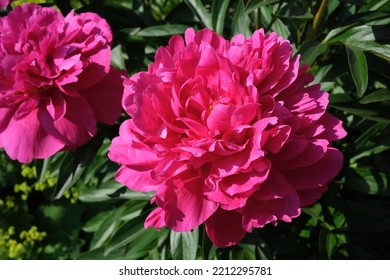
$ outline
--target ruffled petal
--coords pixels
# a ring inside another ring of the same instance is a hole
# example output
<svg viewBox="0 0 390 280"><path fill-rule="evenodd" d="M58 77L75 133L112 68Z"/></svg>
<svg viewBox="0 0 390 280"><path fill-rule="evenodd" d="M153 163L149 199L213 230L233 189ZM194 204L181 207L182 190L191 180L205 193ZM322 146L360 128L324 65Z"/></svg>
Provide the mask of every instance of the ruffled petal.
<svg viewBox="0 0 390 280"><path fill-rule="evenodd" d="M234 245L240 242L243 237L245 236L246 232L242 227L242 215L235 211L229 211L223 210L219 208L212 216L207 219L206 223L206 231L208 236L213 243L219 248L223 248Z"/></svg>

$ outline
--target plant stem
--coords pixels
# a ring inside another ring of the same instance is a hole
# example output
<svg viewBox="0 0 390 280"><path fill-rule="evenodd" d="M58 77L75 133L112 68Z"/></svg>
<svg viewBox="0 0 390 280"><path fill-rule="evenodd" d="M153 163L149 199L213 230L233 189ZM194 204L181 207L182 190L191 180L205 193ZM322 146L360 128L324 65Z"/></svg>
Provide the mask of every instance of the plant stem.
<svg viewBox="0 0 390 280"><path fill-rule="evenodd" d="M315 16L314 15L313 24L313 33L315 33L316 32L321 21L325 13L328 2L328 0L323 0L321 3L320 7Z"/></svg>
<svg viewBox="0 0 390 280"><path fill-rule="evenodd" d="M329 1L327 0L322 0L319 8L315 15L314 15L312 28L307 37L307 40L312 40L314 37L322 20L324 15Z"/></svg>

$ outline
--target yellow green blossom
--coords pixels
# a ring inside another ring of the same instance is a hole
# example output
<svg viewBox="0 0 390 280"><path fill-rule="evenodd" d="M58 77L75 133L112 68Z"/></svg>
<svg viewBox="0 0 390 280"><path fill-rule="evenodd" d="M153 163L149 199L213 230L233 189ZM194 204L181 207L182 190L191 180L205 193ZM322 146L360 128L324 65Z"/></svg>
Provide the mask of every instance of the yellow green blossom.
<svg viewBox="0 0 390 280"><path fill-rule="evenodd" d="M16 193L21 192L22 194L21 196L22 200L27 200L28 197L32 189L27 183L28 182L23 182L20 184L15 184L14 188L14 192Z"/></svg>
<svg viewBox="0 0 390 280"><path fill-rule="evenodd" d="M0 228L0 258L17 259L22 259L28 256L28 252L32 250L37 242L42 241L46 236L46 232L39 232L37 227L33 226L28 230L23 230L17 237L16 232L14 225L5 230ZM37 251L41 250L43 249L39 247L34 249Z"/></svg>
<svg viewBox="0 0 390 280"><path fill-rule="evenodd" d="M77 200L79 196L79 192L77 188L73 188L73 187L71 188L64 193L64 197L68 199L69 199L72 204L76 203Z"/></svg>
<svg viewBox="0 0 390 280"><path fill-rule="evenodd" d="M15 203L15 197L11 196L7 196L6 199L5 204L7 208L15 208L16 204Z"/></svg>
<svg viewBox="0 0 390 280"><path fill-rule="evenodd" d="M33 178L37 178L36 166L31 166L24 164L22 164L21 169L21 175L26 178L32 179Z"/></svg>
<svg viewBox="0 0 390 280"><path fill-rule="evenodd" d="M27 246L28 245L34 245L35 243L35 241L42 241L46 236L46 232L38 232L37 228L36 226L32 226L28 231L22 231L19 236L22 241L23 239L23 244Z"/></svg>

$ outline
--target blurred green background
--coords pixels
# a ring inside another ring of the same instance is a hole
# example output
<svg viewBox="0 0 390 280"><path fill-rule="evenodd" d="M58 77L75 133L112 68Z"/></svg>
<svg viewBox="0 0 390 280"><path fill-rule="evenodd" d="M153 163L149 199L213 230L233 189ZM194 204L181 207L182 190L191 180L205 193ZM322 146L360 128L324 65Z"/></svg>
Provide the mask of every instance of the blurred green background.
<svg viewBox="0 0 390 280"><path fill-rule="evenodd" d="M0 259L390 259L390 44L390 0L333 0L281 1L275 0L239 1L219 0L214 1L186 0L123 1L115 0L73 0L69 1L14 1L12 7L23 2L34 2L49 6L55 5L64 15L74 8L78 13L88 11L96 12L108 21L114 33L112 64L117 68L126 69L129 75L144 70L152 61L157 48L167 43L171 35L183 32L188 27L213 29L229 40L234 34L242 33L249 37L257 28L263 28L268 32L274 31L290 41L296 55L301 55L301 62L311 65L309 69L316 77L314 83L321 83L321 89L330 93L329 111L343 120L348 136L335 144L345 156L343 169L320 200L312 206L303 209L301 216L288 223L280 222L276 227L268 225L247 235L239 245L219 250L208 240L203 227L187 233L176 233L164 228L159 232L154 229L145 230L143 226L145 217L152 207L149 202L151 195L130 191L112 179L118 166L107 159L109 141L118 134L118 126L126 117L122 116L115 127L101 126L97 135L88 144L73 151L59 154L45 160L37 160L28 165L22 165L9 159L4 152L0 150ZM13 8L9 7L0 16L5 15Z"/></svg>

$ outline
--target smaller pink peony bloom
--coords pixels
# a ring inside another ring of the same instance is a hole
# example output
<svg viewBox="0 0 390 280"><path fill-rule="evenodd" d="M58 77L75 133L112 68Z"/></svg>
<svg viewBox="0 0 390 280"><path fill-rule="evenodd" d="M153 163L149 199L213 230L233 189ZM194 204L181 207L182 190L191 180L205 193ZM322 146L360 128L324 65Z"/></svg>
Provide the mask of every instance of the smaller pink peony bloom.
<svg viewBox="0 0 390 280"><path fill-rule="evenodd" d="M309 85L314 77L306 72L307 66L299 66L299 57L293 57L291 44L274 33L265 34L263 30L257 30L249 39L237 34L229 42L210 30L205 29L195 33L193 29L188 29L183 37L176 35L171 38L167 47L158 48L154 63L149 66L148 71L139 73L126 80L122 106L132 118L121 124L119 137L113 140L109 154L110 159L122 165L116 175L116 180L135 190L143 192L155 191L152 201L157 207L146 219L145 226L159 228L166 226L178 232L189 231L204 223L209 237L216 246L223 247L234 245L255 228L261 228L270 223L275 225L279 221L289 222L300 214L302 207L312 204L327 189L327 185L340 171L343 160L342 154L332 146L332 141L343 138L346 134L339 120L325 111L328 103L328 93L321 91L319 85Z"/></svg>
<svg viewBox="0 0 390 280"><path fill-rule="evenodd" d="M4 9L5 8L12 2L14 1L12 0L0 0L0 9Z"/></svg>
<svg viewBox="0 0 390 280"><path fill-rule="evenodd" d="M123 90L121 73L110 66L110 58L112 34L107 22L94 13L83 13L77 16L72 12L64 18L55 8L46 8L33 4L24 4L17 7L6 16L0 19L0 145L11 158L23 162L29 162L34 158L46 158L60 151L72 149L88 142L95 135L97 122L113 125L121 112L120 102Z"/></svg>

